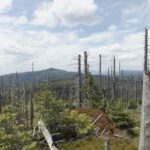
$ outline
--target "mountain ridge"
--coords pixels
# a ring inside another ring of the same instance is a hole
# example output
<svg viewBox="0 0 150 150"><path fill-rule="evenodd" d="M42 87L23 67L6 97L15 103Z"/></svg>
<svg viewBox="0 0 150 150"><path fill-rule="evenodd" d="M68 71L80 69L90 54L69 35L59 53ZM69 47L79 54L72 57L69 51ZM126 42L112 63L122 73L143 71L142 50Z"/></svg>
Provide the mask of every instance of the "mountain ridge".
<svg viewBox="0 0 150 150"><path fill-rule="evenodd" d="M69 80L76 79L77 77L77 72L66 71L64 70L52 68L49 68L47 69L36 71L34 71L34 74L32 72L32 71L18 73L19 78L19 82L31 82L33 78L33 75L34 75L34 76L37 81L41 81L48 80L49 77L49 81L67 80ZM9 79L14 82L16 82L16 73L10 73L12 74L1 75L0 78L4 80L3 81L7 86L8 84ZM142 76L143 75L143 71L137 70L138 71L134 70L124 70L124 75L127 76L131 75L131 72L133 76L138 75ZM105 76L108 74L104 73L101 75ZM94 73L94 74L92 75L97 76L99 75ZM118 75L118 72L116 72L116 75Z"/></svg>

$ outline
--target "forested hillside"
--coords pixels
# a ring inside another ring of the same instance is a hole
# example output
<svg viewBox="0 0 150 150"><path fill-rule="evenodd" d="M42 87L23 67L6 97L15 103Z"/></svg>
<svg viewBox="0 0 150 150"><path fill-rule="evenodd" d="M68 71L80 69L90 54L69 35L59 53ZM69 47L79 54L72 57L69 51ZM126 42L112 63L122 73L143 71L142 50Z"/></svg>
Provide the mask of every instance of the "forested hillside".
<svg viewBox="0 0 150 150"><path fill-rule="evenodd" d="M35 71L34 74L34 75L36 79L36 81L40 82L41 80L41 82L47 80L51 81L64 80L68 80L75 79L77 77L77 73L73 72L69 72L62 70L52 68L48 69L39 71ZM25 82L31 82L33 78L33 75L32 70L31 72L19 73L19 72L17 73L19 76L20 84L24 83ZM16 80L16 73L11 73L13 74L11 74L0 76L1 82L3 79L4 85L4 86L8 86L9 79L13 81L14 83Z"/></svg>
<svg viewBox="0 0 150 150"><path fill-rule="evenodd" d="M52 69L36 72L32 71L31 73L17 73L8 75L1 77L0 111L1 114L0 119L0 134L5 136L1 136L0 143L1 149L8 150L33 149L33 150L37 149L41 150L48 149L48 143L44 139L46 138L44 132L49 132L57 148L61 150L87 149L91 148L95 150L99 148L104 149L106 145L111 146L112 150L120 150L120 147L125 150L130 150L137 149L139 132L141 99L142 89L142 76L138 74L134 75L125 75L121 69L117 76L114 68L113 72L108 72L107 76L100 73L99 76L94 76L87 70L86 63L84 73L81 72L80 67L80 59L78 59L79 68L78 73L73 73ZM115 57L113 63L115 69ZM40 133L38 127L42 128ZM87 59L85 54L85 60Z"/></svg>

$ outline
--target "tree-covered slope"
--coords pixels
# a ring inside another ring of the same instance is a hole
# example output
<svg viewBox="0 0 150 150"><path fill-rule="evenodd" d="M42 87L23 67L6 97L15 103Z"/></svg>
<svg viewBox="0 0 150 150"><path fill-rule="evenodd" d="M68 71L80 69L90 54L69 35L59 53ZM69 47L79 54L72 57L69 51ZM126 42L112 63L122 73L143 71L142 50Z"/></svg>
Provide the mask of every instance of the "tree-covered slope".
<svg viewBox="0 0 150 150"><path fill-rule="evenodd" d="M78 73L72 72L70 72L62 70L51 68L49 69L37 71L33 72L35 73L30 72L18 73L19 81L20 83L24 82L28 82L32 81L33 77L33 74L36 81L43 81L48 79L49 77L49 81L65 80L68 80L76 78L77 74ZM6 85L8 85L9 77L11 81L14 82L16 81L16 73L11 73L13 74L4 75L0 77L2 79L3 77L3 83Z"/></svg>

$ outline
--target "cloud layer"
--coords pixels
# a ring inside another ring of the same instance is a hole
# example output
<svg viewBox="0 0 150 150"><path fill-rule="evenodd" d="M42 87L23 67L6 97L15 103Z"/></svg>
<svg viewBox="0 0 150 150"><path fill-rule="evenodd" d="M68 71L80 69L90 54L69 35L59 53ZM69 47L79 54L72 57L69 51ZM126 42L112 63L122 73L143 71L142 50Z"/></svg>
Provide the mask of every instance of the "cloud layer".
<svg viewBox="0 0 150 150"><path fill-rule="evenodd" d="M98 55L102 53L103 67L103 71L106 71L112 64L112 59L114 55L116 55L117 61L117 65L120 60L124 69L138 69L142 70L143 66L144 29L143 26L146 26L148 21L150 21L150 17L144 18L147 16L150 5L148 0L142 2L138 0L132 4L128 1L117 2L113 0L110 1L114 4L109 6L110 0L103 2L92 0L36 0L33 4L37 3L36 7L31 4L29 0L23 0L22 3L18 3L18 0L5 0L0 7L0 42L1 40L0 49L0 74L14 72L17 70L21 72L30 70L32 61L35 62L35 69L37 70L51 67L69 70L77 70L77 59L78 54L82 54L82 60L83 58L83 52L87 49L89 57L88 58L90 66L90 70L98 70ZM29 9L24 8L24 1L30 5ZM16 13L16 8L13 6L17 6L23 10ZM137 14L137 9L141 12Z"/></svg>
<svg viewBox="0 0 150 150"><path fill-rule="evenodd" d="M14 0L2 0L0 3L0 13L3 13L7 11L11 8L12 2Z"/></svg>
<svg viewBox="0 0 150 150"><path fill-rule="evenodd" d="M44 2L39 6L37 10L35 10L34 15L33 21L32 21L34 25L39 25L51 27L56 27L54 26L60 25L70 27L72 27L80 25L80 24L93 25L98 22L96 15L97 6L94 1L95 0L75 0L77 1L71 0L55 0L48 2Z"/></svg>

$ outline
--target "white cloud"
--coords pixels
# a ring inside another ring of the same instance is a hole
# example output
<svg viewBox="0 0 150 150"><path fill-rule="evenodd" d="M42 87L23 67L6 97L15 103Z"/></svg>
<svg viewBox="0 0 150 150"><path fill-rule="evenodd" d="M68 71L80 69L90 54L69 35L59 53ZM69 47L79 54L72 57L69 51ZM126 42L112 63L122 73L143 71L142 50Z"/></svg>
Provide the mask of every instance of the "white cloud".
<svg viewBox="0 0 150 150"><path fill-rule="evenodd" d="M11 8L11 3L12 5L13 0L1 0L0 5L0 13L3 13L7 11Z"/></svg>
<svg viewBox="0 0 150 150"><path fill-rule="evenodd" d="M89 62L92 70L98 70L98 56L101 52L103 61L103 71L106 71L108 67L112 64L112 57L116 54L117 64L119 59L120 60L125 69L142 69L143 53L142 43L143 41L143 33L140 32L136 33L128 33L118 40L118 36L122 35L122 31L116 31L113 35L113 41L109 43L101 43L101 41L97 41L97 44L95 44L94 35L91 35L84 38L79 37L74 33L67 32L65 33L51 33L45 30L41 31L31 31L33 30L26 31L18 30L16 35L16 31L6 30L2 30L4 31L0 31L0 36L1 46L0 44L1 62L0 67L3 68L1 71L10 72L14 72L15 70L22 71L26 71L30 69L31 62L34 61L36 70L52 67L57 68L68 70L73 70L77 69L77 62L73 58L78 56L78 54L83 54L83 50L87 50L89 55ZM95 37L100 37L104 35L104 33L99 32ZM112 36L107 36L104 39L110 41L112 38ZM110 31L108 30L105 34L108 35ZM75 65L68 67L67 66L71 64ZM93 36L93 39L90 41L89 39ZM1 66L9 66L6 68Z"/></svg>
<svg viewBox="0 0 150 150"><path fill-rule="evenodd" d="M111 24L108 28L109 31L115 31L117 28L117 26L113 24Z"/></svg>
<svg viewBox="0 0 150 150"><path fill-rule="evenodd" d="M23 24L27 24L28 22L28 18L25 16L18 16L20 17L16 18L16 24L21 24L19 25Z"/></svg>
<svg viewBox="0 0 150 150"><path fill-rule="evenodd" d="M54 27L60 24L60 25L65 26L72 27L77 26L81 24L92 25L97 23L98 22L97 19L98 19L96 15L97 7L97 6L94 1L94 0L54 0L51 2L43 2L36 11L35 10L34 17L32 23L36 25L41 25L49 27Z"/></svg>
<svg viewBox="0 0 150 150"><path fill-rule="evenodd" d="M0 59L1 61L0 66L1 70L0 71L6 73L18 71L26 71L30 70L32 61L34 61L36 70L52 67L68 70L73 70L77 69L77 60L73 59L79 55L77 54L82 54L82 61L83 59L83 51L88 50L89 58L88 60L90 64L91 70L98 70L98 56L101 52L103 61L103 71L107 70L108 66L112 65L112 59L115 54L118 62L120 60L125 69L142 69L143 65L143 33L131 28L122 29L122 27L133 27L133 25L139 26L140 22L144 25L149 22L150 18L148 15L150 6L149 0L144 1L141 5L134 4L128 7L123 5L124 4L129 4L125 2L122 5L118 5L120 7L118 12L122 10L122 26L120 26L120 14L114 19L116 15L114 11L117 7L111 6L114 8L109 9L100 5L98 1L90 0L46 0L39 5L36 9L33 16L28 18L24 15L28 15L28 13L18 16L18 15L23 13L18 12L16 16L9 15L1 12L5 12L11 8L11 4L7 5L4 10L0 5ZM92 28L84 28L78 25L94 25L104 17L104 24ZM51 31L44 27L56 27L56 29ZM101 14L103 14L100 19L96 16ZM106 11L108 12L108 16L105 15ZM62 27L57 30L57 26ZM71 64L74 66L66 67ZM43 26L42 29L38 26ZM67 27L64 31L64 26ZM112 15L110 19L110 13ZM79 27L77 28L71 28L73 27Z"/></svg>
<svg viewBox="0 0 150 150"><path fill-rule="evenodd" d="M150 17L148 14L149 14L150 6L150 1L148 0L143 0L145 1L140 1L131 5L130 5L126 8L122 9L121 16L122 14L122 25L124 24L125 27L130 27L132 26L133 28L133 25L141 25L145 26L149 25Z"/></svg>
<svg viewBox="0 0 150 150"><path fill-rule="evenodd" d="M29 23L28 18L25 16L17 16L19 17L11 16L11 17L7 15L0 15L0 25L11 25L9 24L17 26L20 25L18 26L23 25Z"/></svg>
<svg viewBox="0 0 150 150"><path fill-rule="evenodd" d="M38 9L34 12L34 18L32 22L34 25L43 25L49 27L55 27L58 23L58 19L55 15L55 14L54 10L52 6L53 6L53 3L51 2L47 3L49 2L45 2L43 3L42 3Z"/></svg>

